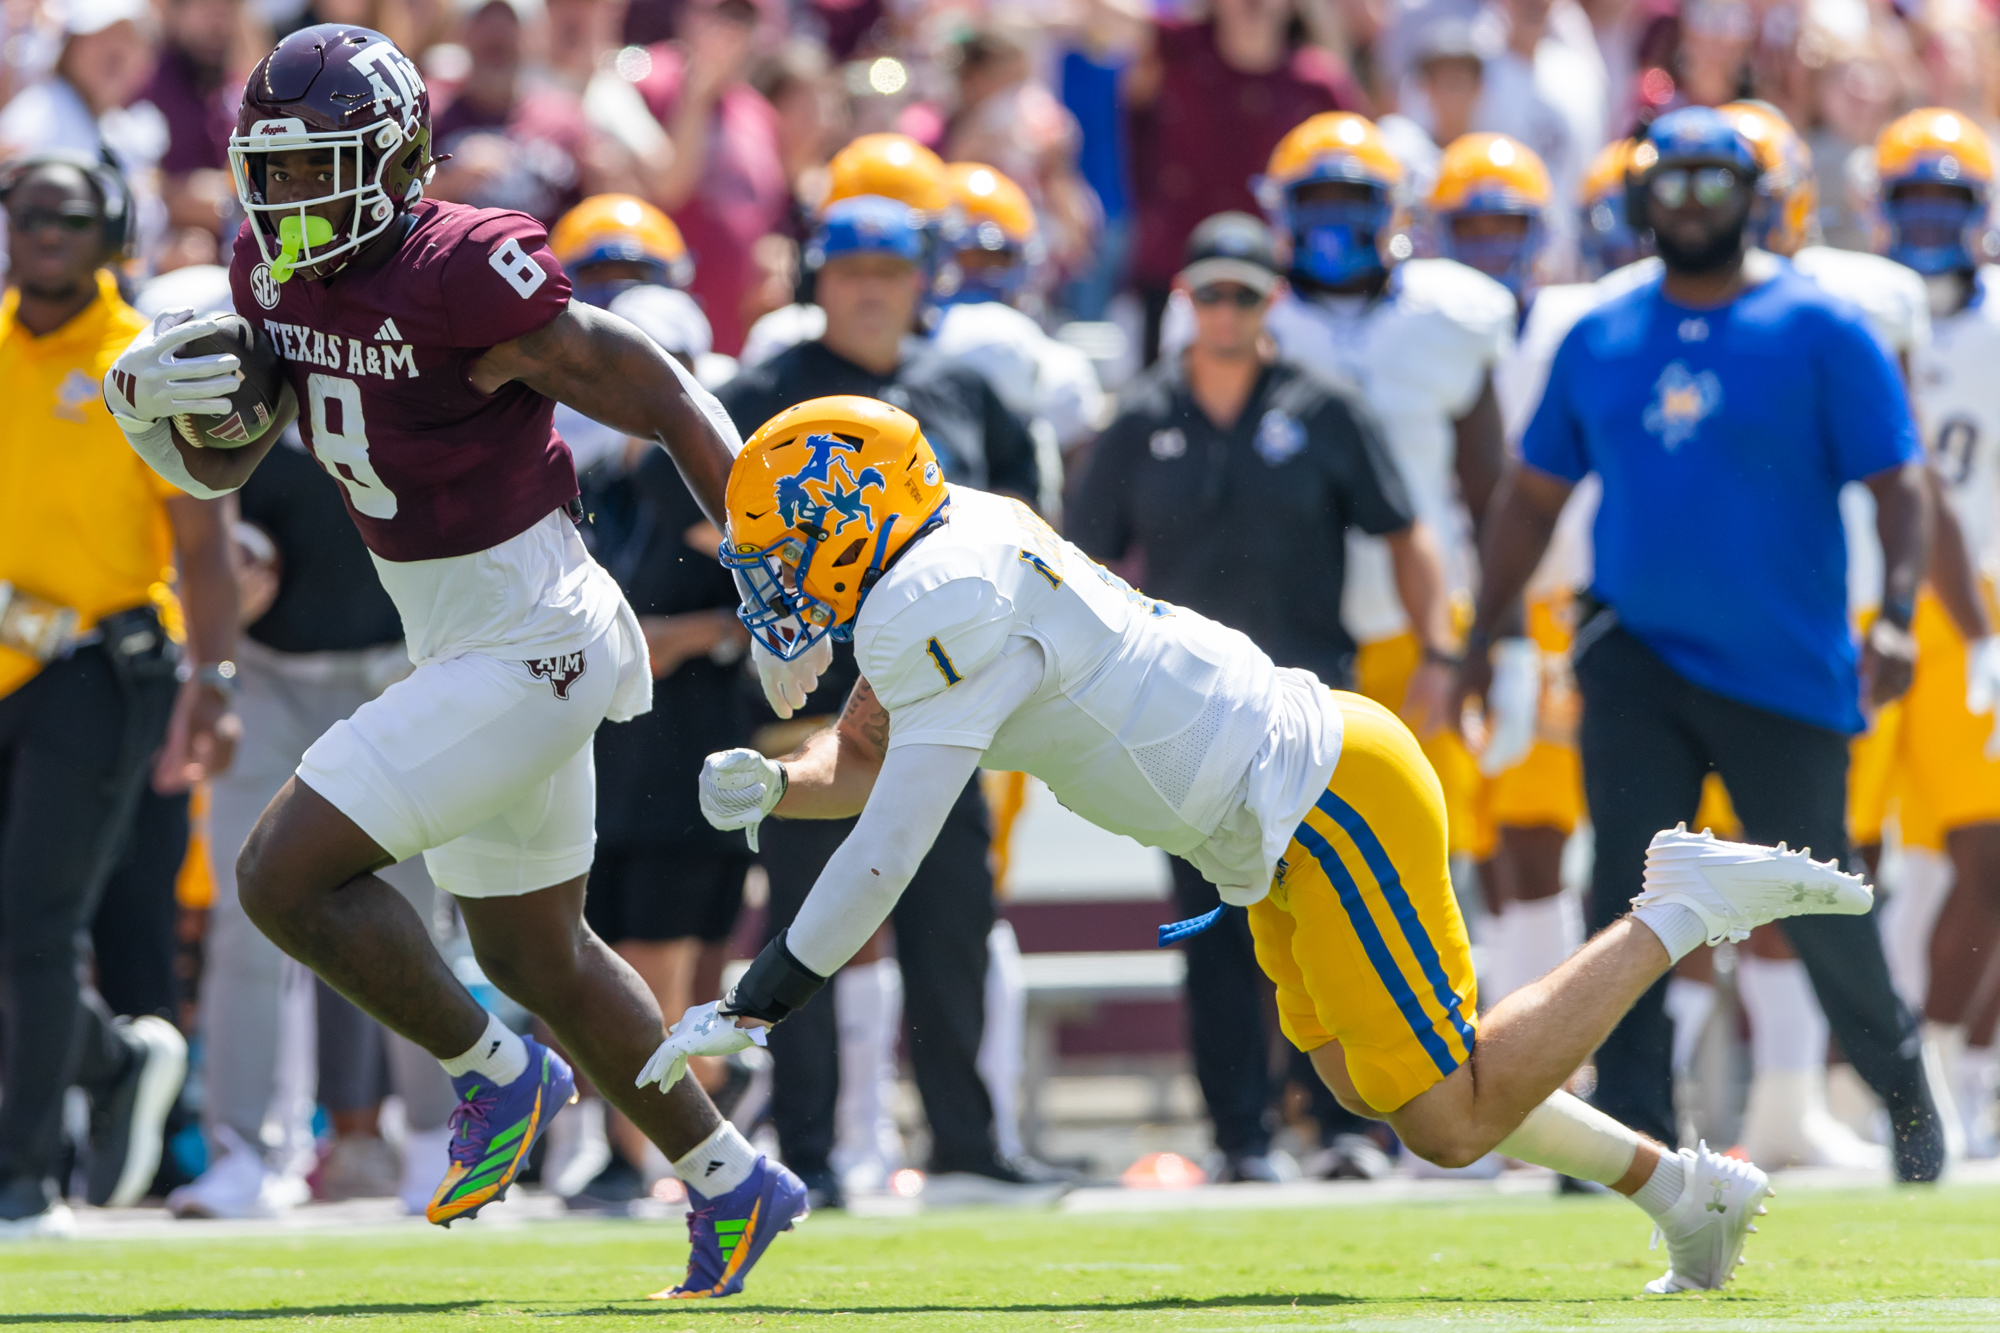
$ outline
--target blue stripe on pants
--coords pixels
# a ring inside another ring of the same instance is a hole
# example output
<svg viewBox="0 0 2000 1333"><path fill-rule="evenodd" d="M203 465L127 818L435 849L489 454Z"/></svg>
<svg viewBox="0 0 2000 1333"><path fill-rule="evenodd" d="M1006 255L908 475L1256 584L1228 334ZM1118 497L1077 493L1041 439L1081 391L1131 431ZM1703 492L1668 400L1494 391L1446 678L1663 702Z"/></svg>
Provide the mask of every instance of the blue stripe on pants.
<svg viewBox="0 0 2000 1333"><path fill-rule="evenodd" d="M1400 877L1387 852L1359 812L1328 789L1316 803L1316 808L1336 821L1355 842L1401 928L1406 941L1432 987L1434 996L1450 1017L1469 1057L1475 1042L1475 1033L1462 1015L1460 999L1445 972L1440 957L1400 881Z"/></svg>
<svg viewBox="0 0 2000 1333"><path fill-rule="evenodd" d="M1442 1075L1450 1075L1460 1063L1443 1040L1438 1036L1368 911L1359 886L1326 839L1302 820L1294 834L1336 888L1345 911L1382 983Z"/></svg>

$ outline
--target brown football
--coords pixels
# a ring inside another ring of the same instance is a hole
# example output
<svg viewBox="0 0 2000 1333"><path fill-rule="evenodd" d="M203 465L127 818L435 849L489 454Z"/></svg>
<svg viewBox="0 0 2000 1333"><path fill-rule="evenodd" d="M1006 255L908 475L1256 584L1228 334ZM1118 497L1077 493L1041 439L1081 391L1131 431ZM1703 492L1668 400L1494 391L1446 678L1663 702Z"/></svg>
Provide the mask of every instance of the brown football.
<svg viewBox="0 0 2000 1333"><path fill-rule="evenodd" d="M175 428L188 443L197 447L232 449L242 447L260 438L277 414L284 383L277 352L269 338L238 314L218 316L219 332L190 340L176 351L175 360L222 354L236 354L240 363L240 384L227 396L231 411L221 416L178 414L173 417Z"/></svg>

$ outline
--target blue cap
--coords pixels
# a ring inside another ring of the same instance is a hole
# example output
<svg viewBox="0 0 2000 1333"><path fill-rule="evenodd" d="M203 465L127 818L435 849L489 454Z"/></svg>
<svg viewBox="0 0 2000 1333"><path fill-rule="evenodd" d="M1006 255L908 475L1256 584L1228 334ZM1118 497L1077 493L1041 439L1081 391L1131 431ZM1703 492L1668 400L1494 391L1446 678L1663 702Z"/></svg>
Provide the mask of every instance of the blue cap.
<svg viewBox="0 0 2000 1333"><path fill-rule="evenodd" d="M1691 162L1727 162L1739 168L1747 179L1753 179L1761 172L1752 146L1721 113L1710 107L1690 106L1668 113L1652 123L1639 152L1650 146L1656 155L1653 163L1634 163L1649 171L1653 165Z"/></svg>
<svg viewBox="0 0 2000 1333"><path fill-rule="evenodd" d="M829 259L845 254L889 254L921 266L925 255L925 235L921 216L904 203L881 196L854 196L828 206L806 248L805 261L807 269L817 269Z"/></svg>

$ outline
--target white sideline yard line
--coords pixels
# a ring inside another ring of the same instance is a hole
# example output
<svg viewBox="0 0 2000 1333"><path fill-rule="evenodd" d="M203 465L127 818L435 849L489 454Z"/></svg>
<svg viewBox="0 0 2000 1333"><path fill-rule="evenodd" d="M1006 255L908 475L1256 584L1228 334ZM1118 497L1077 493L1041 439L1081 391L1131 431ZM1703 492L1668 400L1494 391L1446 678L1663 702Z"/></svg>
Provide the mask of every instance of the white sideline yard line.
<svg viewBox="0 0 2000 1333"><path fill-rule="evenodd" d="M404 1212L393 1198L303 1206L278 1219L176 1221L160 1207L112 1210L77 1207L77 1241L236 1239L291 1235L350 1235L459 1236L497 1229L627 1220L679 1232L684 1210L681 1205L642 1204L637 1215L629 1219L570 1212L553 1196L525 1189L484 1210L480 1217L448 1233ZM1085 1215L1260 1209L1301 1210L1552 1197L1552 1175L1539 1169L1508 1171L1495 1180L1393 1178L1375 1182L1296 1182L1280 1185L1214 1185L1182 1190L1138 1190L1091 1186L1070 1192L1054 1205L1054 1211ZM1796 1191L1891 1189L1884 1174L1874 1171L1812 1169L1778 1173L1773 1178L1780 1197ZM874 1219L917 1216L924 1211L920 1200L862 1196L852 1201L851 1215ZM2000 1161L1958 1163L1940 1188L2000 1185ZM2000 1318L1976 1326L2000 1329Z"/></svg>

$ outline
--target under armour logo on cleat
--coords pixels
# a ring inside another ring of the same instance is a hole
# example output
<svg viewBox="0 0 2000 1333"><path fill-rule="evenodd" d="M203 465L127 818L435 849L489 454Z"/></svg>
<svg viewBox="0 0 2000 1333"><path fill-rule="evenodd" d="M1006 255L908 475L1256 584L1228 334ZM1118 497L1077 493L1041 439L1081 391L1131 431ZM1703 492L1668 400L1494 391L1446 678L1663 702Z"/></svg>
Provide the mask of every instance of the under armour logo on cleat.
<svg viewBox="0 0 2000 1333"><path fill-rule="evenodd" d="M1727 1204L1723 1202L1723 1196L1728 1187L1724 1181L1715 1181L1713 1185L1713 1196L1710 1202L1705 1205L1705 1211L1720 1213L1727 1213Z"/></svg>

